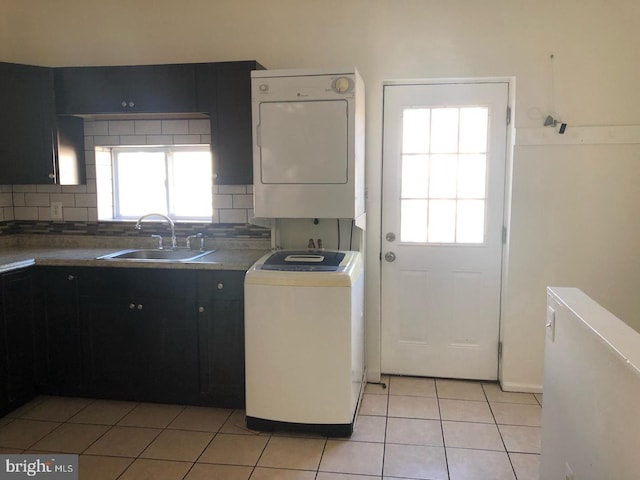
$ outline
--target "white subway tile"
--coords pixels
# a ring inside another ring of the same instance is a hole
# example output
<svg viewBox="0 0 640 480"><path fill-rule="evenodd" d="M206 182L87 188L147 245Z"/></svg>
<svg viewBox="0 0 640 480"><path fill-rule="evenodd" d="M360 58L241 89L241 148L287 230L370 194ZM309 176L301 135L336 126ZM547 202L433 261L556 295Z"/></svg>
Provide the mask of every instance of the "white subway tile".
<svg viewBox="0 0 640 480"><path fill-rule="evenodd" d="M61 191L63 193L86 193L87 189L86 185L63 185Z"/></svg>
<svg viewBox="0 0 640 480"><path fill-rule="evenodd" d="M214 207L218 209L223 208L229 209L233 208L233 201L231 195L226 195L215 194L213 197L213 203Z"/></svg>
<svg viewBox="0 0 640 480"><path fill-rule="evenodd" d="M87 208L88 217L88 221L94 222L98 220L97 208Z"/></svg>
<svg viewBox="0 0 640 480"><path fill-rule="evenodd" d="M102 135L109 135L109 122L102 120L84 120L84 132L85 136Z"/></svg>
<svg viewBox="0 0 640 480"><path fill-rule="evenodd" d="M93 136L89 136L85 135L84 140L84 145L85 151L89 149L95 148L94 147L95 145L94 138Z"/></svg>
<svg viewBox="0 0 640 480"><path fill-rule="evenodd" d="M0 207L8 207L13 206L13 194L11 193L0 193Z"/></svg>
<svg viewBox="0 0 640 480"><path fill-rule="evenodd" d="M173 145L188 144L199 144L200 140L200 135L174 135L173 138Z"/></svg>
<svg viewBox="0 0 640 480"><path fill-rule="evenodd" d="M93 194L75 194L75 206L80 207L97 207L97 195Z"/></svg>
<svg viewBox="0 0 640 480"><path fill-rule="evenodd" d="M87 183L89 183L89 180L95 180L96 178L96 166L94 165L86 165L86 173Z"/></svg>
<svg viewBox="0 0 640 480"><path fill-rule="evenodd" d="M209 134L207 135L200 135L200 143L210 145L211 143L211 135Z"/></svg>
<svg viewBox="0 0 640 480"><path fill-rule="evenodd" d="M49 206L50 204L49 194L45 193L25 193L25 205L28 207Z"/></svg>
<svg viewBox="0 0 640 480"><path fill-rule="evenodd" d="M238 195L233 195L233 209L240 208L246 209L253 208L253 195L240 194Z"/></svg>
<svg viewBox="0 0 640 480"><path fill-rule="evenodd" d="M246 192L246 186L244 185L219 185L219 193L222 194L245 194Z"/></svg>
<svg viewBox="0 0 640 480"><path fill-rule="evenodd" d="M254 188L253 184L249 184L251 185L246 185L246 190L247 194L253 194L254 192Z"/></svg>
<svg viewBox="0 0 640 480"><path fill-rule="evenodd" d="M162 120L162 135L174 135L189 134L189 125L188 120Z"/></svg>
<svg viewBox="0 0 640 480"><path fill-rule="evenodd" d="M75 199L76 195L71 193L59 194L50 194L50 202L61 202L64 207L72 207L76 206Z"/></svg>
<svg viewBox="0 0 640 480"><path fill-rule="evenodd" d="M0 185L0 192L7 193L11 193L13 192L12 185Z"/></svg>
<svg viewBox="0 0 640 480"><path fill-rule="evenodd" d="M46 185L42 184L44 185L36 185L37 192L42 193L57 193L61 192L61 186L59 185Z"/></svg>
<svg viewBox="0 0 640 480"><path fill-rule="evenodd" d="M197 119L193 120L188 120L188 133L191 134L206 135L210 134L210 121L207 119Z"/></svg>
<svg viewBox="0 0 640 480"><path fill-rule="evenodd" d="M173 135L147 135L146 140L146 145L171 145L173 141Z"/></svg>
<svg viewBox="0 0 640 480"><path fill-rule="evenodd" d="M88 215L87 208L67 207L63 209L63 215L65 221L88 221Z"/></svg>
<svg viewBox="0 0 640 480"><path fill-rule="evenodd" d="M123 136L120 136L120 144L123 145L145 145L146 143L146 136L142 135L127 135Z"/></svg>
<svg viewBox="0 0 640 480"><path fill-rule="evenodd" d="M38 220L38 207L14 207L15 220Z"/></svg>
<svg viewBox="0 0 640 480"><path fill-rule="evenodd" d="M85 164L94 164L96 163L96 159L95 150L93 149L86 149L85 152Z"/></svg>
<svg viewBox="0 0 640 480"><path fill-rule="evenodd" d="M107 123L109 124L108 135L112 136L115 135L132 135L135 133L134 124L134 120L112 120Z"/></svg>
<svg viewBox="0 0 640 480"><path fill-rule="evenodd" d="M16 207L22 207L26 206L25 201L25 193L13 193L13 205Z"/></svg>
<svg viewBox="0 0 640 480"><path fill-rule="evenodd" d="M229 223L240 224L247 223L247 210L243 209L219 209L219 219L220 223Z"/></svg>
<svg viewBox="0 0 640 480"><path fill-rule="evenodd" d="M93 137L94 143L94 145L107 146L116 146L120 144L120 141L119 136L95 136Z"/></svg>
<svg viewBox="0 0 640 480"><path fill-rule="evenodd" d="M147 135L162 134L162 124L160 120L135 120L135 135Z"/></svg>
<svg viewBox="0 0 640 480"><path fill-rule="evenodd" d="M87 180L86 191L88 193L96 193L96 180L94 179L89 179Z"/></svg>
<svg viewBox="0 0 640 480"><path fill-rule="evenodd" d="M36 192L37 190L36 185L14 185L13 192Z"/></svg>
<svg viewBox="0 0 640 480"><path fill-rule="evenodd" d="M52 220L51 215L51 208L49 207L38 207L38 220L43 221L50 221Z"/></svg>
<svg viewBox="0 0 640 480"><path fill-rule="evenodd" d="M14 216L14 208L12 207L4 207L3 209L4 221L10 221L15 219Z"/></svg>
<svg viewBox="0 0 640 480"><path fill-rule="evenodd" d="M219 211L218 209L214 209L212 215L212 223L220 223L219 216Z"/></svg>

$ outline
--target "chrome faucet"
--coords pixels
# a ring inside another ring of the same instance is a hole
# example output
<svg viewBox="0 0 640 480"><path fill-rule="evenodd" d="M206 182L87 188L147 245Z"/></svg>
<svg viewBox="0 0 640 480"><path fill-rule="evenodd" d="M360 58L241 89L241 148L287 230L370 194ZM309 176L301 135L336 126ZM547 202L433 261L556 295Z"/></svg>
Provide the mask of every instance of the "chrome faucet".
<svg viewBox="0 0 640 480"><path fill-rule="evenodd" d="M166 220L169 224L171 228L171 249L177 249L177 244L175 232L175 225L173 220L167 216L163 214L155 213L148 213L150 214L145 214L139 217L136 224L134 228L137 230L141 230L141 223L143 219L152 216L157 216L161 217Z"/></svg>

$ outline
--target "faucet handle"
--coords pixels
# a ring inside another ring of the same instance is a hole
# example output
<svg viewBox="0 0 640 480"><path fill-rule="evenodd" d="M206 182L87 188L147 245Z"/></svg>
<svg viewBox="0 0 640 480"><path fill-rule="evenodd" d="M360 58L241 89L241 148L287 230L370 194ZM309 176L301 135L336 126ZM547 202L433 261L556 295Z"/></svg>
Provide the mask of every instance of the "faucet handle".
<svg viewBox="0 0 640 480"><path fill-rule="evenodd" d="M161 235L154 235L156 234L150 236L153 238L157 238L159 242L158 249L163 249L163 239Z"/></svg>
<svg viewBox="0 0 640 480"><path fill-rule="evenodd" d="M200 251L204 251L204 237L203 233L199 232L199 233L193 235L189 235L186 240L186 247L191 250L191 239L197 238L200 239Z"/></svg>

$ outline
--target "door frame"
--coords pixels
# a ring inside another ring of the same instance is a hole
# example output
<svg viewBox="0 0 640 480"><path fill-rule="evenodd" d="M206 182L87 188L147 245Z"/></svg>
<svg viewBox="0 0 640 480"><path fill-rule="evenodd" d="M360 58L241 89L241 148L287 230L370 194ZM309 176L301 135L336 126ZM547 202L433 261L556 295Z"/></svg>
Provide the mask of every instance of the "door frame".
<svg viewBox="0 0 640 480"><path fill-rule="evenodd" d="M503 223L504 229L503 238L499 320L498 380L502 386L503 361L505 348L503 324L504 300L508 286L508 266L510 246L513 167L514 150L516 134L515 130L516 76L500 76L498 77L456 77L383 80L382 85L382 124L380 149L381 155L380 169L381 173L380 196L380 228L379 277L380 293L378 301L379 314L378 323L379 334L378 341L378 371L381 372L382 326L382 315L383 311L382 302L382 247L383 243L382 218L382 203L384 196L384 128L384 87L391 86L453 84L506 83L508 88L508 97L507 104L510 111L506 134L505 153L505 173Z"/></svg>

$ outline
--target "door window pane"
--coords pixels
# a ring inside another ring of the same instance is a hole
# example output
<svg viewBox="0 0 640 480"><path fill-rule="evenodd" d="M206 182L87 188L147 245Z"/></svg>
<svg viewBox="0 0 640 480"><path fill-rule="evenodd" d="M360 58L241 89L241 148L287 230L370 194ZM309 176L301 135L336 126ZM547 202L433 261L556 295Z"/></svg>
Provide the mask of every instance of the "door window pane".
<svg viewBox="0 0 640 480"><path fill-rule="evenodd" d="M456 226L455 217L456 219L456 200L431 200L429 203L428 213L429 217L428 228L428 241L434 243L451 243L455 242Z"/></svg>
<svg viewBox="0 0 640 480"><path fill-rule="evenodd" d="M460 107L407 109L403 112L401 194L401 242L440 243L484 243L485 205L487 182L487 142L488 108L484 106L466 106Z"/></svg>
<svg viewBox="0 0 640 480"><path fill-rule="evenodd" d="M405 242L419 242L423 243L427 241L427 214L428 202L425 200L401 200L401 239Z"/></svg>
<svg viewBox="0 0 640 480"><path fill-rule="evenodd" d="M458 158L457 193L457 198L485 198L486 192L486 155L460 155Z"/></svg>
<svg viewBox="0 0 640 480"><path fill-rule="evenodd" d="M437 108L432 110L431 138L430 153L456 153L458 150L458 122L459 108Z"/></svg>
<svg viewBox="0 0 640 480"><path fill-rule="evenodd" d="M429 194L429 198L447 198L451 199L456 197L457 172L457 155L432 155L430 165Z"/></svg>
<svg viewBox="0 0 640 480"><path fill-rule="evenodd" d="M402 198L426 198L428 194L429 163L427 155L404 155L402 161L402 181L401 185L402 191Z"/></svg>
<svg viewBox="0 0 640 480"><path fill-rule="evenodd" d="M486 152L487 146L487 135L488 109L485 107L477 107L473 108L460 108L460 138L459 151L463 153L482 153Z"/></svg>
<svg viewBox="0 0 640 480"><path fill-rule="evenodd" d="M402 150L404 154L417 153L429 153L429 141L430 119L431 109L406 109L403 113Z"/></svg>

